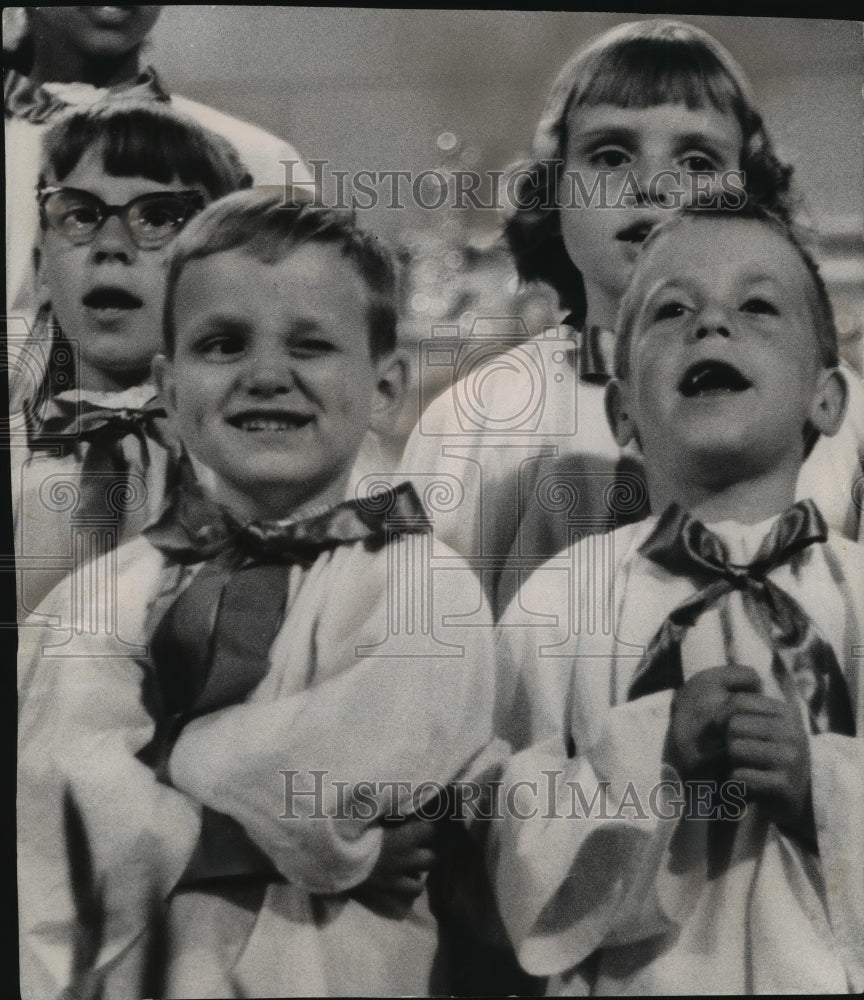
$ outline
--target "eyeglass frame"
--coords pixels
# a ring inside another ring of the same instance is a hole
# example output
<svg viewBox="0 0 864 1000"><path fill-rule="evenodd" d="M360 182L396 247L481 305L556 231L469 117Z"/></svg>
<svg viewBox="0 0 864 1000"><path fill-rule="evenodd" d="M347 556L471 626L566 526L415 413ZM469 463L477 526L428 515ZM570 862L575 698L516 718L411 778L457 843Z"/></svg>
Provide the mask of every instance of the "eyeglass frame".
<svg viewBox="0 0 864 1000"><path fill-rule="evenodd" d="M181 191L161 191L149 192L132 199L123 205L117 205L106 203L97 195L86 190L62 185L49 185L36 187L40 217L44 226L51 229L72 245L83 246L90 245L110 218L116 216L137 248L141 250L155 250L166 246L180 231L186 223L206 206L206 197L201 191L193 189ZM195 210L181 227L170 235L164 242L141 246L129 223L128 216L129 210L135 203L150 198L170 196L192 205ZM62 192L70 192L85 196L98 202L104 212L102 219L87 239L77 241L50 223L45 207L45 202L52 196Z"/></svg>

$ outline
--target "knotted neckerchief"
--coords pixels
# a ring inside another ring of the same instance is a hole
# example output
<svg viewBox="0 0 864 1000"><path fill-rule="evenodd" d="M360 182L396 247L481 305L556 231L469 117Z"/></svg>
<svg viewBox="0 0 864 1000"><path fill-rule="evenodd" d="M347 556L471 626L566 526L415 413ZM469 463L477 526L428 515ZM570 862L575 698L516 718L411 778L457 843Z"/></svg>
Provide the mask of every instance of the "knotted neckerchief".
<svg viewBox="0 0 864 1000"><path fill-rule="evenodd" d="M4 74L4 103L5 117L22 119L37 125L46 122L70 107L86 107L102 101L127 100L138 101L143 100L170 101L170 96L163 88L153 68L148 67L133 80L108 88L98 88L82 83L57 84L51 83L39 84L15 70L7 70Z"/></svg>
<svg viewBox="0 0 864 1000"><path fill-rule="evenodd" d="M723 541L675 505L669 506L639 550L641 554L676 576L690 576L702 589L673 609L650 643L631 684L628 701L665 689L676 689L683 684L681 644L685 635L703 613L735 589L746 592L768 609L771 630L772 670L783 691L787 690L789 680L808 706L812 733L829 732L855 736L855 724L848 689L833 648L819 633L806 611L793 597L770 579L768 575L807 547L827 540L827 527L813 501L805 499L793 505L776 520L750 565L733 565Z"/></svg>
<svg viewBox="0 0 864 1000"><path fill-rule="evenodd" d="M361 500L345 502L316 516L288 524L258 522L242 525L222 506L209 499L185 467L182 484L172 492L159 519L145 530L146 538L173 561L182 565L205 564L158 622L150 642L157 735L140 757L164 778L169 754L183 726L191 719L243 701L269 671L269 652L283 622L291 566L310 567L322 553L359 542L375 550L399 534L426 531L431 527L418 496L408 483ZM229 817L205 808L200 842L182 880L183 884L232 875L278 877L270 861L248 839L241 826Z"/></svg>
<svg viewBox="0 0 864 1000"><path fill-rule="evenodd" d="M573 329L579 357L579 379L589 384L602 385L607 384L614 370L615 333L601 326L580 327L574 314L570 314L561 322Z"/></svg>
<svg viewBox="0 0 864 1000"><path fill-rule="evenodd" d="M28 443L31 451L59 450L61 454L69 454L80 441L88 444L82 460L79 485L81 497L71 517L75 521L103 520L122 526L130 510L143 510L146 517L146 497L141 497L141 487L131 481L131 472L145 476L150 464L149 441L167 447L158 422L167 415L155 396L140 407L107 407L87 400L59 396L49 401L38 426L28 426ZM123 441L132 435L138 447L138 453L131 462Z"/></svg>

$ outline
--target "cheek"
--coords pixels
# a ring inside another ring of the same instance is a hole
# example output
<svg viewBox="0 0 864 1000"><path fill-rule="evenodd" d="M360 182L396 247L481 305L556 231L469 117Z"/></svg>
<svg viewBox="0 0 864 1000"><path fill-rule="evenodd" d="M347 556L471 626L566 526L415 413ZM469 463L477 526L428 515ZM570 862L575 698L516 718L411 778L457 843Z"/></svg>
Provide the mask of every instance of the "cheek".
<svg viewBox="0 0 864 1000"><path fill-rule="evenodd" d="M564 207L559 210L561 233L567 252L574 264L583 270L590 269L591 248L597 243L597 227L594 219L595 211Z"/></svg>
<svg viewBox="0 0 864 1000"><path fill-rule="evenodd" d="M45 285L52 302L69 300L75 288L80 282L80 266L84 261L76 262L69 248L66 252L51 245L47 245L43 248L41 279Z"/></svg>

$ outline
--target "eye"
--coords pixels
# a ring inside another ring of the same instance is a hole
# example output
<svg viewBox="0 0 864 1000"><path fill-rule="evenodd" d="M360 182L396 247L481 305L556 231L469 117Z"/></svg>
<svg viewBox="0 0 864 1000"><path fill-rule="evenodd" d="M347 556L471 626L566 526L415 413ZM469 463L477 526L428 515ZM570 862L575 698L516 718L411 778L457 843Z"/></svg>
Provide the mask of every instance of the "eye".
<svg viewBox="0 0 864 1000"><path fill-rule="evenodd" d="M291 353L294 357L304 358L310 358L323 356L336 350L336 346L327 340L319 338L306 337L291 343L290 349Z"/></svg>
<svg viewBox="0 0 864 1000"><path fill-rule="evenodd" d="M654 310L653 319L654 323L681 317L685 314L686 308L684 304L676 300L670 300L670 301L662 303Z"/></svg>
<svg viewBox="0 0 864 1000"><path fill-rule="evenodd" d="M764 298L756 297L750 297L741 307L741 311L756 315L779 315L779 310L774 304Z"/></svg>
<svg viewBox="0 0 864 1000"><path fill-rule="evenodd" d="M615 169L629 163L631 159L629 152L623 148L617 147L606 147L595 150L590 157L591 164L597 167L608 169Z"/></svg>
<svg viewBox="0 0 864 1000"><path fill-rule="evenodd" d="M245 338L238 333L225 332L215 333L204 337L195 344L194 349L195 354L208 360L214 361L231 360L242 354L245 350Z"/></svg>
<svg viewBox="0 0 864 1000"><path fill-rule="evenodd" d="M181 219L177 213L163 206L155 205L143 208L138 215L140 228L161 230L174 228L180 225Z"/></svg>
<svg viewBox="0 0 864 1000"><path fill-rule="evenodd" d="M718 168L715 158L707 153L700 151L695 151L682 158L681 165L687 170L693 173L714 173Z"/></svg>
<svg viewBox="0 0 864 1000"><path fill-rule="evenodd" d="M95 206L79 205L66 211L62 216L62 225L64 230L68 232L79 230L86 230L98 225L100 218L100 212Z"/></svg>

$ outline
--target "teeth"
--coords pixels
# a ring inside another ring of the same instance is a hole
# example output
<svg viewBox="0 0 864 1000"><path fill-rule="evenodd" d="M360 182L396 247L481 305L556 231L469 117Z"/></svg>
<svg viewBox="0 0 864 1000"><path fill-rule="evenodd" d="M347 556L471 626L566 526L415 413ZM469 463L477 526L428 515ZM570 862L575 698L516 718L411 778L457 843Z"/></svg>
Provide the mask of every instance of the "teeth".
<svg viewBox="0 0 864 1000"><path fill-rule="evenodd" d="M268 418L256 417L243 419L238 422L238 426L243 430L249 432L277 432L291 430L301 426L303 422L298 418Z"/></svg>

